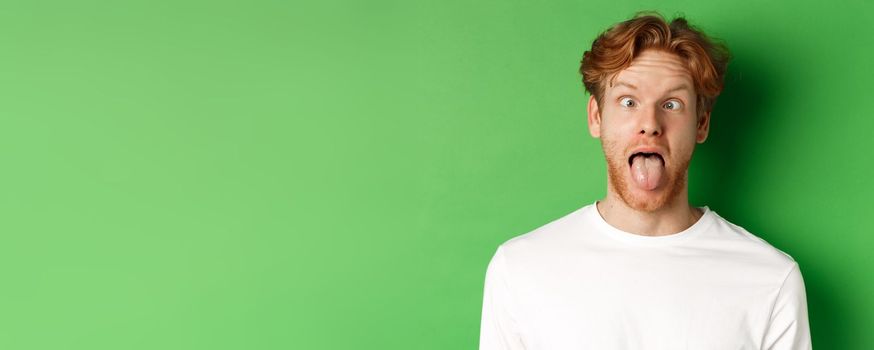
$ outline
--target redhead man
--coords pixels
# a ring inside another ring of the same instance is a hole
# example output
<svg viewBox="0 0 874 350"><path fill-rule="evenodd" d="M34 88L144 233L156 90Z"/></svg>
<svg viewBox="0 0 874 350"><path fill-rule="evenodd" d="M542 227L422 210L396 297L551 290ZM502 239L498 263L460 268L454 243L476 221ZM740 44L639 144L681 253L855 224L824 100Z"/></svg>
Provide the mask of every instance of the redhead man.
<svg viewBox="0 0 874 350"><path fill-rule="evenodd" d="M687 172L695 146L707 138L712 107L723 86L723 79L729 58L728 50L679 17L668 22L658 14L640 14L601 33L583 57L580 69L586 89L591 95L587 107L589 133L601 141L608 171L607 196L498 246L486 272L480 336L480 350L510 349L666 349L752 349L791 350L811 349L805 289L799 266L792 257L739 226L732 224L707 207L693 207L688 203Z"/></svg>

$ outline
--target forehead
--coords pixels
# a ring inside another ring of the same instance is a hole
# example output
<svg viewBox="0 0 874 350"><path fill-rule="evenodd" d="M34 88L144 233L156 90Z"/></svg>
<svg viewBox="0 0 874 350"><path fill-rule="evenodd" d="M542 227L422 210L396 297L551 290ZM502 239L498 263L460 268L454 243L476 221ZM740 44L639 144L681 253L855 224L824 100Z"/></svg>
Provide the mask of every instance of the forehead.
<svg viewBox="0 0 874 350"><path fill-rule="evenodd" d="M690 93L694 93L693 86L693 80L684 61L675 54L653 50L646 50L634 59L630 66L617 73L609 82L613 83L607 86L608 91L615 89L638 89L655 93L671 90L683 85L687 86Z"/></svg>

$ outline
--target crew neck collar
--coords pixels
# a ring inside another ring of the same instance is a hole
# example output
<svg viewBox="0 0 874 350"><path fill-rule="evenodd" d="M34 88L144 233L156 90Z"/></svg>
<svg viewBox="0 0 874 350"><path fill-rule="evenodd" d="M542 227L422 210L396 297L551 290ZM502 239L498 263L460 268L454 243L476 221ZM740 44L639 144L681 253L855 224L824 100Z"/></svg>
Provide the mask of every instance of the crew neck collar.
<svg viewBox="0 0 874 350"><path fill-rule="evenodd" d="M648 245L663 245L676 243L693 237L698 236L710 226L714 220L713 213L708 206L696 207L702 209L703 213L699 219L692 225L683 231L667 235L657 236L648 236L632 233L618 229L610 224L603 218L598 210L597 206L598 200L587 207L588 208L584 215L588 215L591 220L596 226L596 231L611 238L630 243Z"/></svg>

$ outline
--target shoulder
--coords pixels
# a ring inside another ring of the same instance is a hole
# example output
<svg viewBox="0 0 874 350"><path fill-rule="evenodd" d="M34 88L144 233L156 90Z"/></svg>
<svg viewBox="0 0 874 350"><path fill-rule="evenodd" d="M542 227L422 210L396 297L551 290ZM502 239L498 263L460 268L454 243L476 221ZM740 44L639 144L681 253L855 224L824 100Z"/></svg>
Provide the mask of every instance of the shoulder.
<svg viewBox="0 0 874 350"><path fill-rule="evenodd" d="M764 239L741 226L731 222L712 211L714 222L705 239L701 244L708 244L712 246L714 253L731 257L736 263L754 265L749 267L761 268L765 267L773 269L776 273L784 276L796 267L797 263L791 255L774 246Z"/></svg>
<svg viewBox="0 0 874 350"><path fill-rule="evenodd" d="M561 215L534 229L506 240L498 246L497 252L502 258L519 263L541 261L545 258L554 257L562 253L579 252L572 247L579 248L581 233L586 230L587 225L584 213L590 206L588 205Z"/></svg>

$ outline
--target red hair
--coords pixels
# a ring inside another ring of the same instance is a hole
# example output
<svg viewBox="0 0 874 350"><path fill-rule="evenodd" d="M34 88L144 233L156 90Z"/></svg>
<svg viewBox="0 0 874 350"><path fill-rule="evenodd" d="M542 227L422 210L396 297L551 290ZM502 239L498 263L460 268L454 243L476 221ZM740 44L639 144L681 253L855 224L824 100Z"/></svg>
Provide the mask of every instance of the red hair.
<svg viewBox="0 0 874 350"><path fill-rule="evenodd" d="M724 77L730 56L728 49L725 45L710 38L700 30L688 24L685 18L679 16L668 23L659 13L643 12L626 21L618 23L598 36L594 41L590 51L586 51L582 57L580 70L586 90L596 98L597 102L601 104L605 88L605 81L609 78L611 83L616 74L631 65L633 59L649 48L675 54L684 62L694 82L697 96L697 111L699 116L711 110L724 85Z"/></svg>

